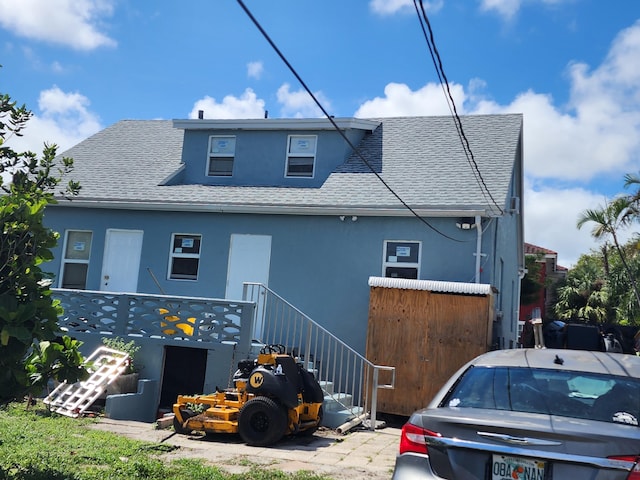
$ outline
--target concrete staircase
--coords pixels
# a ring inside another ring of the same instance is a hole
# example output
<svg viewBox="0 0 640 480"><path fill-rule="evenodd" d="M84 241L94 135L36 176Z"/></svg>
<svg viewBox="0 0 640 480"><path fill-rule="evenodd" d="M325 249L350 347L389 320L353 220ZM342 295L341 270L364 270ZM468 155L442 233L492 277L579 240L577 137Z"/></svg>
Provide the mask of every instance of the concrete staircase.
<svg viewBox="0 0 640 480"><path fill-rule="evenodd" d="M359 406L354 406L354 400L353 395L346 393L340 393L334 392L334 386L333 382L325 381L319 381L320 385L325 393L323 408L323 416L322 425L335 430L341 426L361 416L365 413L363 408Z"/></svg>
<svg viewBox="0 0 640 480"><path fill-rule="evenodd" d="M337 429L346 423L359 419L364 420L368 414L374 420L369 423L375 427L377 388L394 388L395 374L395 367L375 365L267 287L256 283L244 283L243 301L256 303L253 337L264 344L280 344L299 361L304 362L319 382L324 392L323 418L322 425L332 429ZM385 385L378 384L378 375L380 371L392 372L392 381Z"/></svg>

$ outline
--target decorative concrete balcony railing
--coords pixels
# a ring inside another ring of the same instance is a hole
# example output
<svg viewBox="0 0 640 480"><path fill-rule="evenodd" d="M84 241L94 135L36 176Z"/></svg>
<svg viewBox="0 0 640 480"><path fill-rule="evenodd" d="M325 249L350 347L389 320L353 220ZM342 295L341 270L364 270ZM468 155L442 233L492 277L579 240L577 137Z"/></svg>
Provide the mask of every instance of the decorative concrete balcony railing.
<svg viewBox="0 0 640 480"><path fill-rule="evenodd" d="M251 343L251 335L253 327L254 303L246 302L192 297L164 296L134 293L113 293L100 291L52 289L53 297L59 300L65 312L59 320L60 328L70 335L83 334L97 334L104 336L134 337L220 343L234 343L239 346L239 351L248 351Z"/></svg>

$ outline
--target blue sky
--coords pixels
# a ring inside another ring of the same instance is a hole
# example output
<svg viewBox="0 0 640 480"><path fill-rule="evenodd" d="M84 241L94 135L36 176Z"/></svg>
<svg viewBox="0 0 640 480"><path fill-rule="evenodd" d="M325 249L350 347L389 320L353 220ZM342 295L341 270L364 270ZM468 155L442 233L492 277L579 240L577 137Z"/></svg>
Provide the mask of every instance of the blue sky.
<svg viewBox="0 0 640 480"><path fill-rule="evenodd" d="M524 114L525 185L524 209L526 241L558 252L560 265L571 266L581 254L595 247L587 228L576 230L577 214L623 192L623 174L640 172L640 2L631 0L433 0L425 3L436 42L459 114L519 112ZM0 0L0 89L35 112L24 137L10 140L15 147L40 151L44 140L67 148L121 119L194 118L201 109L207 118L261 118L267 109L271 118L321 116L320 112L235 0L143 1L101 0ZM446 115L450 114L411 0L277 0L244 0L245 4L330 113L336 116Z"/></svg>

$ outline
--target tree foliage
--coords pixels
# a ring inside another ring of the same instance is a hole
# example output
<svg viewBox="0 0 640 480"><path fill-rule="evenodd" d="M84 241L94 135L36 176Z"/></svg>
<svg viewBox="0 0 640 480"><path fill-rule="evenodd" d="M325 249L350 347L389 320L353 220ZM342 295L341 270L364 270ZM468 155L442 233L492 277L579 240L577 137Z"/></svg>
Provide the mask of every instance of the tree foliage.
<svg viewBox="0 0 640 480"><path fill-rule="evenodd" d="M615 307L615 322L625 324L630 323L640 325L640 305L630 282L629 278L640 279L640 251L638 248L638 244L640 237L636 235L621 247L628 264L625 267L619 257L615 255L610 256L609 265L609 271L606 277L612 305Z"/></svg>
<svg viewBox="0 0 640 480"><path fill-rule="evenodd" d="M578 229L589 222L593 225L591 233L595 240L604 240L606 247L606 242L610 239L613 243L614 248L627 274L627 279L636 299L638 306L640 306L640 291L635 277L627 259L625 251L620 243L619 236L621 230L629 225L638 218L638 211L631 197L626 195L618 197L607 203L604 207L585 210L580 216L577 223ZM609 260L605 252L605 261Z"/></svg>
<svg viewBox="0 0 640 480"><path fill-rule="evenodd" d="M614 198L601 207L583 211L577 221L577 228L590 224L592 228L591 233L594 239L602 241L601 250L582 255L576 266L570 271L565 282L559 285L557 291L557 302L554 307L557 317L562 320L640 325L640 287L638 283L640 276L640 235L636 233L625 243L620 240L625 230L638 224L640 220L640 175L628 174L625 177L625 187L638 187L637 191Z"/></svg>
<svg viewBox="0 0 640 480"><path fill-rule="evenodd" d="M62 312L59 302L52 300L50 288L50 276L42 270L43 264L53 258L51 249L56 246L59 235L43 225L45 207L56 202L53 193L60 186L63 194L73 196L79 192L80 186L73 180L61 187L61 177L72 170L73 162L71 158L56 159L56 145L45 145L40 159L34 152L16 152L5 143L13 136L20 136L32 114L25 106L19 106L6 94L0 94L0 217L2 221L0 236L0 405L41 388L51 376L60 380L74 381L84 374L82 358L78 352L79 342L60 336L57 318Z"/></svg>
<svg viewBox="0 0 640 480"><path fill-rule="evenodd" d="M564 321L591 323L605 323L610 315L610 311L608 291L603 277L602 260L595 254L590 255L582 255L576 265L568 274L566 280L559 285L557 291L557 300L554 308L557 318Z"/></svg>
<svg viewBox="0 0 640 480"><path fill-rule="evenodd" d="M524 305L529 305L535 302L539 298L540 294L544 287L540 280L540 274L544 264L540 261L541 259L539 255L535 256L529 254L525 259L525 267L527 272L521 282L521 303Z"/></svg>

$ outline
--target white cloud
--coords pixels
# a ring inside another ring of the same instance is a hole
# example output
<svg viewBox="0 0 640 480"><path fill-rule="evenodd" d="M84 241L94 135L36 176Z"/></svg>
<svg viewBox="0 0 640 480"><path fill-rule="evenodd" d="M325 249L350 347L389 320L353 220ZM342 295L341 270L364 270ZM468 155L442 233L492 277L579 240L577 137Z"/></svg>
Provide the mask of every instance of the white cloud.
<svg viewBox="0 0 640 480"><path fill-rule="evenodd" d="M489 102L481 102L473 107L473 113L523 112L524 116L526 173L537 178L560 178L566 180L591 180L603 174L619 172L621 180L623 173L635 170L640 162L640 65L633 59L640 58L640 21L633 26L622 31L615 40L605 61L591 73L585 64L574 63L569 67L570 93L570 103L564 108L556 107L551 96L528 91L520 95L509 105L502 106Z"/></svg>
<svg viewBox="0 0 640 480"><path fill-rule="evenodd" d="M57 61L53 61L50 67L52 72L57 73L63 73L65 70L61 63Z"/></svg>
<svg viewBox="0 0 640 480"><path fill-rule="evenodd" d="M253 89L247 88L240 98L232 95L226 95L220 103L214 98L206 96L195 103L188 118L197 118L199 109L204 112L204 118L234 118L238 119L247 118L263 118L265 114L265 100L258 98ZM324 116L310 96L302 89L295 91L290 91L290 85L286 83L277 90L277 100L281 106L280 115L284 117L307 118ZM330 101L320 92L313 93L326 110L331 108Z"/></svg>
<svg viewBox="0 0 640 480"><path fill-rule="evenodd" d="M264 67L263 62L259 61L254 61L256 62L249 62L247 65L247 73L248 77L257 79L261 79L260 78L264 70Z"/></svg>
<svg viewBox="0 0 640 480"><path fill-rule="evenodd" d="M521 0L482 0L481 2L480 9L483 11L493 11L507 20L513 18L516 14L520 8L521 4Z"/></svg>
<svg viewBox="0 0 640 480"><path fill-rule="evenodd" d="M318 107L310 95L302 88L296 91L291 91L289 83L285 83L278 89L277 94L278 102L282 105L280 114L284 117L307 118L315 117L316 118L324 116L323 112ZM331 113L331 104L321 91L313 92L316 98L327 112Z"/></svg>
<svg viewBox="0 0 640 480"><path fill-rule="evenodd" d="M459 113L478 114L516 112L524 115L524 164L527 187L524 200L525 241L559 252L559 263L569 266L575 263L579 255L599 246L591 237L589 227L577 230L576 221L582 211L604 205L606 193L597 191L598 178L618 179L622 191L624 173L636 172L640 163L640 65L636 60L640 55L640 22L621 32L615 40L605 61L592 71L585 64L575 63L569 66L570 99L567 105L557 106L550 95L531 91L523 92L505 106L482 98L483 82L477 79L471 81L467 90L454 83L450 87ZM440 85L428 84L414 92L405 84L390 83L385 87L384 96L364 102L354 115L361 117L450 114ZM596 185L592 191L583 187L588 182ZM550 188L550 181L563 188Z"/></svg>
<svg viewBox="0 0 640 480"><path fill-rule="evenodd" d="M523 206L525 214L525 237L527 242L553 250L558 253L558 264L567 267L573 267L581 254L586 254L593 250L599 250L602 243L594 240L591 234L593 224L586 224L579 230L576 225L580 214L587 209L598 209L603 207L609 199L603 195L579 187L558 189L546 187L533 188L529 184L525 188L525 198L526 202ZM623 243L631 239L632 235L638 232L637 227L620 231L619 238Z"/></svg>
<svg viewBox="0 0 640 480"><path fill-rule="evenodd" d="M626 120L622 115L600 116L597 111L592 115L564 112L553 105L553 99L549 96L528 91L520 95L509 105L503 106L490 102L479 102L471 113L493 113L516 112L524 114L525 149L526 174L540 178L589 181L604 173L629 170L638 158L637 151L640 146L640 139L637 134L640 129L640 113L628 114ZM588 109L589 104L601 103L602 111L615 109L619 107L607 102L601 97L595 96L584 100L579 110Z"/></svg>
<svg viewBox="0 0 640 480"><path fill-rule="evenodd" d="M415 12L415 9L413 0L370 0L369 7L372 12L379 15L390 15L398 13L411 13ZM423 2L426 12L435 12L441 9L444 3L444 0L428 0Z"/></svg>
<svg viewBox="0 0 640 480"><path fill-rule="evenodd" d="M576 0L481 0L480 5L480 10L487 12L495 12L505 20L509 20L513 19L525 3L532 4L543 4L548 6L563 3L574 3Z"/></svg>
<svg viewBox="0 0 640 480"><path fill-rule="evenodd" d="M207 96L195 102L194 106L188 118L198 118L198 110L204 111L204 118L234 119L255 118L264 118L265 104L264 100L258 98L252 89L247 88L239 98L232 95L225 96L220 103L214 98Z"/></svg>
<svg viewBox="0 0 640 480"><path fill-rule="evenodd" d="M91 50L104 46L111 47L115 46L116 42L100 30L104 18L112 16L114 0L0 0L0 26L22 37L59 44L79 50Z"/></svg>
<svg viewBox="0 0 640 480"><path fill-rule="evenodd" d="M597 69L590 73L586 64L578 63L573 64L569 70L572 85L571 94L571 105L583 116L598 114L602 116L608 116L612 114L624 114L630 112L637 112L640 105L640 66L637 61L640 51L640 21L636 21L634 25L621 31L614 40L605 60ZM592 103L594 98L603 100L596 104ZM603 113L598 110L603 106L607 107Z"/></svg>
<svg viewBox="0 0 640 480"><path fill-rule="evenodd" d="M558 264L567 267L571 267L577 262L579 255L584 254L597 247L586 225L578 231L576 225L579 214L586 209L595 208L605 200L602 195L579 188L567 188L559 189L544 187L533 188L528 184L525 188L523 207L525 222L525 241L558 252Z"/></svg>
<svg viewBox="0 0 640 480"><path fill-rule="evenodd" d="M430 83L416 91L412 91L407 85L398 83L389 83L384 90L385 96L366 101L356 111L355 116L360 118L406 116L448 115L450 112L447 101L442 88L439 84ZM450 84L450 90L459 113L463 113L461 109L465 100L465 94L462 86L455 84Z"/></svg>
<svg viewBox="0 0 640 480"><path fill-rule="evenodd" d="M636 172L640 163L640 67L636 60L640 55L640 21L633 26L621 32L614 41L604 62L592 71L585 64L575 63L569 66L570 100L564 108L556 107L551 96L528 92L521 94L508 106L502 107L486 102L475 106L474 113L483 112L518 111L524 113L525 176L538 185L554 180L577 186L591 180L596 186L600 177L618 178L621 192L624 174ZM600 246L590 235L590 229L586 224L580 231L575 226L580 213L589 208L597 208L605 205L606 193L578 188L555 189L542 187L527 190L525 197L525 233L527 241L557 251L560 263L571 267L580 255ZM622 234L622 239L628 239L633 231L638 232L637 227Z"/></svg>
<svg viewBox="0 0 640 480"><path fill-rule="evenodd" d="M198 111L202 109L205 118L264 118L266 101L257 96L251 88L247 88L239 98L232 95L226 95L220 103L214 98L206 96L195 103L188 118L198 118ZM286 118L300 118L323 117L322 112L304 89L292 91L288 83L284 83L278 90L276 95L280 106L280 116ZM330 110L331 102L320 92L313 93L324 108Z"/></svg>
<svg viewBox="0 0 640 480"><path fill-rule="evenodd" d="M38 103L39 111L34 114L27 124L22 137L11 137L7 144L18 151L32 151L41 154L44 143L59 145L58 152L61 153L76 144L103 128L100 123L97 115L88 109L90 102L86 97L78 93L67 93L55 86L50 89L41 92Z"/></svg>

